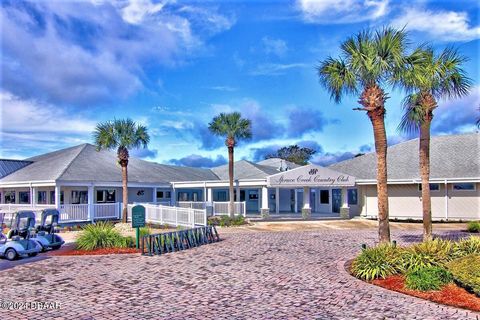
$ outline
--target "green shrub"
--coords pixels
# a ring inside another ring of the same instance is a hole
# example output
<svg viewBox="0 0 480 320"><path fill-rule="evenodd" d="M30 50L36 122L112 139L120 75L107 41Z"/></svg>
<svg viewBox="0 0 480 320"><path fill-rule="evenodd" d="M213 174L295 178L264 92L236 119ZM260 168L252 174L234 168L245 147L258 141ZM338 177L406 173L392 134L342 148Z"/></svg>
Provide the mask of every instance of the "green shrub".
<svg viewBox="0 0 480 320"><path fill-rule="evenodd" d="M391 245L378 245L380 246L364 249L362 252L352 263L352 273L358 278L369 281L378 278L384 278L390 275L396 274L398 271L398 249Z"/></svg>
<svg viewBox="0 0 480 320"><path fill-rule="evenodd" d="M460 285L469 290L473 292L480 297L480 255L470 255L463 257L459 258L452 261L447 264L448 269L452 275L454 280Z"/></svg>
<svg viewBox="0 0 480 320"><path fill-rule="evenodd" d="M243 225L247 223L245 219L242 215L238 215L233 218L229 218L231 217L227 215L221 215L223 216L218 216L210 217L208 220L208 224L211 225L219 226L223 227L236 226Z"/></svg>
<svg viewBox="0 0 480 320"><path fill-rule="evenodd" d="M406 275L406 279L405 284L407 288L414 290L426 291L433 290L440 290L442 286L452 281L452 274L443 268L439 267L427 267L414 271L408 272Z"/></svg>
<svg viewBox="0 0 480 320"><path fill-rule="evenodd" d="M95 224L89 224L83 227L81 232L78 237L76 241L77 248L81 250L92 250L102 248L112 248L127 247L131 246L131 241L127 237L123 237L115 228L114 230L114 225L108 222L98 222Z"/></svg>
<svg viewBox="0 0 480 320"><path fill-rule="evenodd" d="M453 259L453 246L452 242L448 240L436 239L416 244L410 247L404 248L401 250L400 259L400 267L404 273L406 272L419 270L423 268L438 266L442 267L451 260Z"/></svg>
<svg viewBox="0 0 480 320"><path fill-rule="evenodd" d="M480 232L480 221L470 221L469 223L468 221L467 228L468 232L476 233Z"/></svg>
<svg viewBox="0 0 480 320"><path fill-rule="evenodd" d="M476 236L470 236L470 237L463 239L460 240L454 243L453 250L453 255L456 259L457 258L473 254L480 254L480 237Z"/></svg>
<svg viewBox="0 0 480 320"><path fill-rule="evenodd" d="M143 227L139 228L140 239L141 238L144 236L152 234L151 233L151 229L148 227Z"/></svg>

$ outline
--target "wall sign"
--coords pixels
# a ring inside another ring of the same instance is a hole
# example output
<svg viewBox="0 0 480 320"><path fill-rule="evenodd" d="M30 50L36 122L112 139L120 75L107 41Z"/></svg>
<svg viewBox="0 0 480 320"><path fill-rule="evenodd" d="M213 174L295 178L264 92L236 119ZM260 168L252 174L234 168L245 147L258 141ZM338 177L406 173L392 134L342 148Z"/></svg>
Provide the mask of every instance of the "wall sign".
<svg viewBox="0 0 480 320"><path fill-rule="evenodd" d="M355 186L355 177L326 168L314 165L307 165L301 167L267 177L267 187L314 187L345 186Z"/></svg>

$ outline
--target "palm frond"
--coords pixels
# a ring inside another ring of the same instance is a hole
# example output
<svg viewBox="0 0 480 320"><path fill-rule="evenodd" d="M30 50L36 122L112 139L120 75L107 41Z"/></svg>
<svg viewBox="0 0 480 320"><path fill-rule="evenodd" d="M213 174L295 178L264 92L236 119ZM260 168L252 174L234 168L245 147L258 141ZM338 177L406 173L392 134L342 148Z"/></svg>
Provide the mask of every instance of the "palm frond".
<svg viewBox="0 0 480 320"><path fill-rule="evenodd" d="M341 103L341 99L344 94L352 94L357 92L356 81L355 75L342 59L334 59L330 57L323 61L317 68L318 75L321 83L330 94L331 99L337 103Z"/></svg>
<svg viewBox="0 0 480 320"><path fill-rule="evenodd" d="M413 135L419 133L420 126L425 120L425 109L421 105L419 101L419 94L415 93L406 96L402 102L404 113L400 122L397 128L397 131Z"/></svg>
<svg viewBox="0 0 480 320"><path fill-rule="evenodd" d="M128 149L137 148L141 147L146 148L150 140L147 128L145 126L137 124L131 119L115 119L112 121L108 121L98 124L93 134L94 140L97 150L106 149L112 150L121 147Z"/></svg>
<svg viewBox="0 0 480 320"><path fill-rule="evenodd" d="M209 125L209 130L214 134L220 136L224 136L228 138L233 138L234 140L247 139L252 138L251 125L251 121L248 119L244 119L239 112L233 112L231 113L221 113L217 116L213 118Z"/></svg>

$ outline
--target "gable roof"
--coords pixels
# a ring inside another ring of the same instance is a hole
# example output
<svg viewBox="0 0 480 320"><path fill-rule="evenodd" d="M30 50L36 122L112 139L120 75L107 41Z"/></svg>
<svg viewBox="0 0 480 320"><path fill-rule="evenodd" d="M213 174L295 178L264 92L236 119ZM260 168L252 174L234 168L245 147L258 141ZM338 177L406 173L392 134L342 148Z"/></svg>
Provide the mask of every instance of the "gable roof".
<svg viewBox="0 0 480 320"><path fill-rule="evenodd" d="M0 178L4 177L28 165L32 163L31 161L20 160L4 159L0 159Z"/></svg>
<svg viewBox="0 0 480 320"><path fill-rule="evenodd" d="M273 167L277 169L278 170L281 166L284 170L286 166L289 169L293 169L301 166L299 165L294 163L280 158L269 158L264 160L257 162L257 164L267 166Z"/></svg>
<svg viewBox="0 0 480 320"><path fill-rule="evenodd" d="M77 146L56 151L27 159L31 164L8 175L0 179L0 183L5 182L48 181L87 181L120 182L122 181L120 168L117 164L117 156L115 152L103 150L98 152L92 144L83 144ZM179 167L151 162L135 158L130 158L128 168L129 182L148 183L168 183L172 181L192 181L215 180L219 178L209 170L204 169L185 167Z"/></svg>
<svg viewBox="0 0 480 320"><path fill-rule="evenodd" d="M265 178L270 175L275 174L279 172L277 168L258 164L245 160L241 160L234 163L234 179L260 179ZM228 164L213 168L210 170L221 180L229 180L228 169Z"/></svg>
<svg viewBox="0 0 480 320"><path fill-rule="evenodd" d="M439 179L480 178L480 144L479 133L464 134L443 136L432 136L431 141L430 159L431 167L430 173L431 179ZM389 180L395 179L419 179L419 139L417 138L387 148L387 167ZM355 176L359 180L376 180L376 153L369 153L362 156L337 163L329 166L329 168Z"/></svg>

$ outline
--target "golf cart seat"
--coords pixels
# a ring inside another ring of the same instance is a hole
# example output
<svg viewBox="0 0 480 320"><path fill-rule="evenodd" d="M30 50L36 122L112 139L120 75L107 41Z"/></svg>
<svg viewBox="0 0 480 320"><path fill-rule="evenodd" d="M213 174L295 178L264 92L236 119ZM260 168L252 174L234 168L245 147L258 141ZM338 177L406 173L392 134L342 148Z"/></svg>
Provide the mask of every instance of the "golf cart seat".
<svg viewBox="0 0 480 320"><path fill-rule="evenodd" d="M36 227L37 232L42 232L42 231L47 233L50 234L54 232L53 228L57 225L58 225L59 219L59 211L55 209L45 209L43 210L42 211L41 220L40 224ZM51 217L50 221L47 222L48 217Z"/></svg>
<svg viewBox="0 0 480 320"><path fill-rule="evenodd" d="M25 239L29 236L29 232L35 227L35 212L27 210L18 211L15 215L15 218L12 224L11 229L7 234L7 238L10 239L15 236L18 236Z"/></svg>

